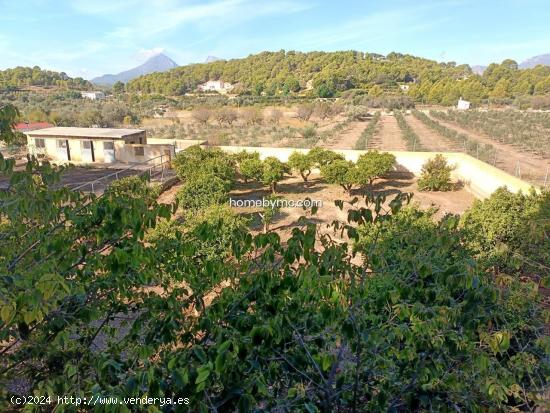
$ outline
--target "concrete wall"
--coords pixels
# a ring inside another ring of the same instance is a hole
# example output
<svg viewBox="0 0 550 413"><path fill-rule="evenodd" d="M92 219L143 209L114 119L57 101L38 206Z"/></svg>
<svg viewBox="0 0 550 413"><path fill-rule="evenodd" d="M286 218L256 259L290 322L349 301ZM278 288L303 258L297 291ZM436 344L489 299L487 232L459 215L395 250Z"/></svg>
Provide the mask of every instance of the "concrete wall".
<svg viewBox="0 0 550 413"><path fill-rule="evenodd" d="M115 147L115 154L117 161L127 163L138 163L147 161L153 159L149 164L152 165L159 164L171 159L175 156L174 145L161 145L151 144L143 145L123 144ZM136 148L143 148L143 155L136 155ZM164 155L162 159L158 157Z"/></svg>
<svg viewBox="0 0 550 413"><path fill-rule="evenodd" d="M501 170L463 153L441 153L447 158L448 162L456 168L453 172L453 178L463 181L466 188L478 198L482 199L491 195L497 188L505 186L512 192L528 192L532 185L513 176ZM422 166L427 160L434 157L438 152L418 152L388 151L396 156L397 170L408 171L416 175L420 174ZM269 156L274 156L285 163L293 151L307 153L309 149L279 148L220 146L222 150L233 153L245 150L252 152L258 152L263 160ZM356 161L360 155L368 151L350 150L334 150L344 155L347 160Z"/></svg>

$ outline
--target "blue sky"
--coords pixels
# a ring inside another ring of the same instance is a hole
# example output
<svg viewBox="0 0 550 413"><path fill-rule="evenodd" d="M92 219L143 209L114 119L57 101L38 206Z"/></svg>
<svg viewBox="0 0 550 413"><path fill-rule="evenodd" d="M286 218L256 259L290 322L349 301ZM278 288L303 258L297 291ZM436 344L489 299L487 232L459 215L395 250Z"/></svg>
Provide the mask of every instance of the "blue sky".
<svg viewBox="0 0 550 413"><path fill-rule="evenodd" d="M35 65L87 78L106 73L115 73L136 66L153 54L162 51L180 64L203 62L208 55L224 58L242 57L264 50L358 50L385 54L394 51L426 57L431 59L473 64L484 64L510 57L520 61L537 54L550 53L550 8L547 0L370 0L358 1L302 0L221 0L201 1L179 0L75 0L71 1L15 0L0 0L0 68Z"/></svg>

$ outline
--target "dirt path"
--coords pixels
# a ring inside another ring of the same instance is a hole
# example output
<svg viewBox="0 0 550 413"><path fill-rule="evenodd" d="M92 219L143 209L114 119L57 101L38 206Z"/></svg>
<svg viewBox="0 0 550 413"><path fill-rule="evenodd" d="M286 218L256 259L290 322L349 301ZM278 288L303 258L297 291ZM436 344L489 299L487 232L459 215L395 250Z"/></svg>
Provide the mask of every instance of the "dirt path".
<svg viewBox="0 0 550 413"><path fill-rule="evenodd" d="M516 148L510 145L505 144L492 139L486 135L478 132L463 128L453 123L443 121L433 118L441 124L449 128L465 134L483 144L491 144L497 151L496 164L495 166L515 176L519 162L519 172L522 178L531 182L539 184L543 183L546 171L550 169L550 160L541 157L533 154L521 152Z"/></svg>
<svg viewBox="0 0 550 413"><path fill-rule="evenodd" d="M394 116L390 115L382 115L379 121L375 132L372 139L367 144L367 149L406 151L406 145L402 137L402 133Z"/></svg>
<svg viewBox="0 0 550 413"><path fill-rule="evenodd" d="M412 115L405 117L408 123L418 136L419 138L422 149L426 151L443 152L447 151L452 152L460 151L460 150L455 143L438 134L438 133L427 126L418 119Z"/></svg>
<svg viewBox="0 0 550 413"><path fill-rule="evenodd" d="M335 134L323 144L323 147L331 149L354 149L355 145L361 134L368 124L368 122L354 121L349 124L349 126L343 131Z"/></svg>

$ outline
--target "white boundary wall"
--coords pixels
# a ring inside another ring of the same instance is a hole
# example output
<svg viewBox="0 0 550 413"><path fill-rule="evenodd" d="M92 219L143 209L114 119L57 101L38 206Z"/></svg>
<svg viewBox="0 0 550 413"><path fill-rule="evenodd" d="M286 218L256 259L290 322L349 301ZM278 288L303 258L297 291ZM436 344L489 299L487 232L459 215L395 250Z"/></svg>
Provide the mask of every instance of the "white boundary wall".
<svg viewBox="0 0 550 413"><path fill-rule="evenodd" d="M466 188L478 198L482 199L491 195L497 188L505 186L512 192L522 192L526 193L534 186L501 170L463 153L449 152L442 152L450 164L455 166L453 177L464 182ZM438 152L422 152L388 151L396 157L397 169L410 172L416 175L420 174L422 166L427 160L434 157ZM219 146L226 152L235 153L244 150L251 152L258 152L263 160L269 156L274 156L285 163L293 151L307 153L309 149L253 147ZM343 154L347 160L356 161L360 155L367 152L362 150L333 150L337 152Z"/></svg>

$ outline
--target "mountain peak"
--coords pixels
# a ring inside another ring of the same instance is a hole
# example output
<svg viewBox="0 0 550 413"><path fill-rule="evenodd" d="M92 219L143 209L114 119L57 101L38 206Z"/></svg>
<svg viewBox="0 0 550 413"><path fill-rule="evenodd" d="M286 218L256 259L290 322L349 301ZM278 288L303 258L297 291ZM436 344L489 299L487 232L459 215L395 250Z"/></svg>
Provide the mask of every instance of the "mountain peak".
<svg viewBox="0 0 550 413"><path fill-rule="evenodd" d="M115 74L107 74L90 80L91 82L98 85L111 85L118 81L125 83L140 76L156 72L165 72L178 66L177 63L163 53L159 53L149 58L142 64L132 69Z"/></svg>
<svg viewBox="0 0 550 413"><path fill-rule="evenodd" d="M546 54L544 54L535 56L528 59L519 64L520 69L533 68L538 65L550 65L550 53Z"/></svg>

